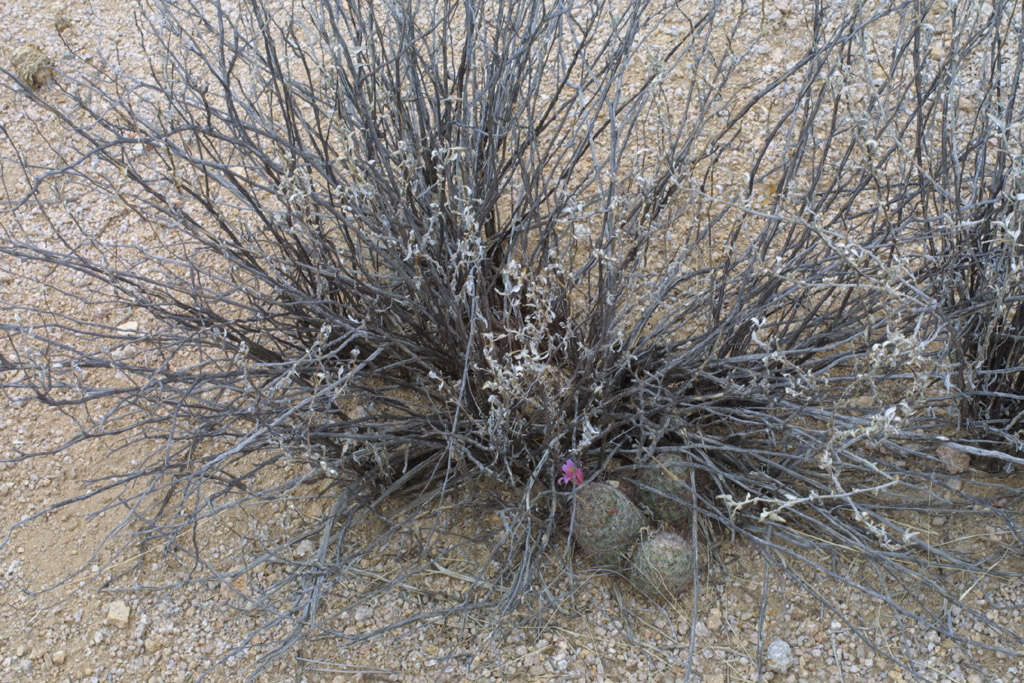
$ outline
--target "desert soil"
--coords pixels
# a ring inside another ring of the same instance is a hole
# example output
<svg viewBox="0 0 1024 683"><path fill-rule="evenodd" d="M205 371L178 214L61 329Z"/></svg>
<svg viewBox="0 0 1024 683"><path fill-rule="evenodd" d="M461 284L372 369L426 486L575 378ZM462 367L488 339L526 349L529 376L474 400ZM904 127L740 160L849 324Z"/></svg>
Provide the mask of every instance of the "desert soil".
<svg viewBox="0 0 1024 683"><path fill-rule="evenodd" d="M256 636L254 651L230 655L232 646L245 640L257 621L239 598L250 582L267 581L270 577L242 575L223 583L183 584L189 569L158 553L141 557L116 536L100 551L96 544L116 531L121 515L111 494L68 506L0 537L0 681L187 681L207 672L210 680L234 680L253 663L260 644L275 633ZM486 641L484 625L438 622L363 643L314 642L287 655L260 677L264 680L331 681L360 677L386 679L471 679L684 680L690 644L692 602L652 606L612 577L591 577L566 609L495 644ZM757 628L766 573L756 554L741 540L725 539L714 551L703 593L697 599L692 678L711 682L756 680L759 634L765 646L778 638L790 645L794 663L784 672L765 671L763 680L806 681L905 680L905 675L851 632L854 622L892 652L911 655L929 681L983 680L970 666L979 662L1006 681L1024 679L1024 665L998 653L964 649L934 632L912 627L900 631L889 612L867 597L842 585L820 584L830 600L849 616L848 624L831 615L797 585L770 579L762 635ZM32 42L56 60L58 80L69 47L133 60L131 3L103 0L71 3L65 11L70 25L59 36L53 19L64 6L44 0L6 0L0 4L0 57L6 61L16 47ZM131 466L131 449L109 452L92 443L60 455L0 465L0 529L6 530L57 501L82 493L88 479ZM0 404L0 459L53 442L71 428L67 418L14 396ZM47 113L6 91L0 92L0 119L21 150L33 150L43 161L62 134ZM769 2L762 27L759 68L771 72L785 63L787 38L805 29L795 3ZM58 311L77 304L27 283L48 277L34 265L7 261L0 263L0 296L4 300ZM995 603L1022 605L1024 584L983 580L965 590L965 602L984 612ZM411 593L367 605L351 615L350 633L367 632L394 619L417 596ZM956 517L931 517L922 532L945 538L972 536L995 549L1006 542L995 530L969 528ZM144 228L110 205L81 206L83 218L98 228L113 226L127 239ZM207 528L210 549L230 568L237 538L213 525ZM127 313L99 302L89 314L113 325L137 325ZM116 591L106 588L109 578L129 568L135 583L168 589ZM13 230L44 234L43 213L28 207ZM987 627L954 612L950 618L959 631L984 642ZM438 571L434 588L441 593L461 587L458 573ZM18 187L17 167L6 157L2 171L9 187ZM1021 612L992 611L1022 634ZM281 510L283 517L297 519L303 511ZM853 576L866 568L856 562L846 570ZM970 471L967 483L986 475Z"/></svg>

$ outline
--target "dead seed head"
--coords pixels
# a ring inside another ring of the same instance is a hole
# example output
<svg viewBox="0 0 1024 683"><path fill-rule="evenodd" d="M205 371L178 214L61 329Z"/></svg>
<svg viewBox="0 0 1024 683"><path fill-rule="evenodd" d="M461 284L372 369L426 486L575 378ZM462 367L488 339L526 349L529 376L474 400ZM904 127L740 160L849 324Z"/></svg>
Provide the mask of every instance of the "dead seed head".
<svg viewBox="0 0 1024 683"><path fill-rule="evenodd" d="M72 22L70 9L67 7L61 7L54 13L54 27L57 33L60 34L72 27Z"/></svg>

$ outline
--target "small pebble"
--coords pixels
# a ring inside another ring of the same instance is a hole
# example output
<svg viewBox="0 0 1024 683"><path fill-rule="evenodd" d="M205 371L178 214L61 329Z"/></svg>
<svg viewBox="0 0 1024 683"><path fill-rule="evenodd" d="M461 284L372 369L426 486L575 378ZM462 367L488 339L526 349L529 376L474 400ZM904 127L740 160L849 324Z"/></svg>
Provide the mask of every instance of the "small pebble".
<svg viewBox="0 0 1024 683"><path fill-rule="evenodd" d="M130 607L122 600L115 600L109 604L107 614L107 622L114 624L120 627L124 627L128 625L130 617Z"/></svg>
<svg viewBox="0 0 1024 683"><path fill-rule="evenodd" d="M766 651L766 657L769 668L773 671L784 674L789 670L793 663L792 651L790 645L785 641L781 639L775 639L768 647Z"/></svg>

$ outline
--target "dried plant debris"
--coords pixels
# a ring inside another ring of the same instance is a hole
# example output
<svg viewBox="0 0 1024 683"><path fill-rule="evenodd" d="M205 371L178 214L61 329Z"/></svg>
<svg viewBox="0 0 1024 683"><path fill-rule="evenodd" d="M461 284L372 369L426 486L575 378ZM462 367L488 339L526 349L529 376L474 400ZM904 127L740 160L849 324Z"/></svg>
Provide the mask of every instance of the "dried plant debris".
<svg viewBox="0 0 1024 683"><path fill-rule="evenodd" d="M59 7L54 14L53 23L55 31L59 34L61 34L72 27L73 23L71 9L67 6Z"/></svg>

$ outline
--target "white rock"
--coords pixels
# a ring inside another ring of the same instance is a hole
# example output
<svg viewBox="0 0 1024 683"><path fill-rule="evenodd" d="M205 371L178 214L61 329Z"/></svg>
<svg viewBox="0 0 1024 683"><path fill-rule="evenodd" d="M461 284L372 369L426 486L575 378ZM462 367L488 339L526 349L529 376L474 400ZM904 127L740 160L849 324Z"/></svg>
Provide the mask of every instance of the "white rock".
<svg viewBox="0 0 1024 683"><path fill-rule="evenodd" d="M368 620L374 615L374 610L368 606L364 605L356 608L354 616L357 622L363 622Z"/></svg>
<svg viewBox="0 0 1024 683"><path fill-rule="evenodd" d="M296 559L306 557L312 554L315 549L314 543L311 540L307 539L300 542L294 549L294 555Z"/></svg>
<svg viewBox="0 0 1024 683"><path fill-rule="evenodd" d="M115 600L109 604L107 614L107 622L114 624L120 627L124 627L128 625L130 617L130 607L122 600Z"/></svg>
<svg viewBox="0 0 1024 683"><path fill-rule="evenodd" d="M145 638L150 624L150 619L147 614L143 613L137 615L135 628L132 635L133 640L142 642Z"/></svg>
<svg viewBox="0 0 1024 683"><path fill-rule="evenodd" d="M787 672L793 663L792 651L790 646L786 641L779 639L775 639L768 647L766 653L766 658L768 663L769 669L783 674Z"/></svg>
<svg viewBox="0 0 1024 683"><path fill-rule="evenodd" d="M62 649L55 651L52 655L52 660L55 665L60 666L64 664L66 660L66 651Z"/></svg>

